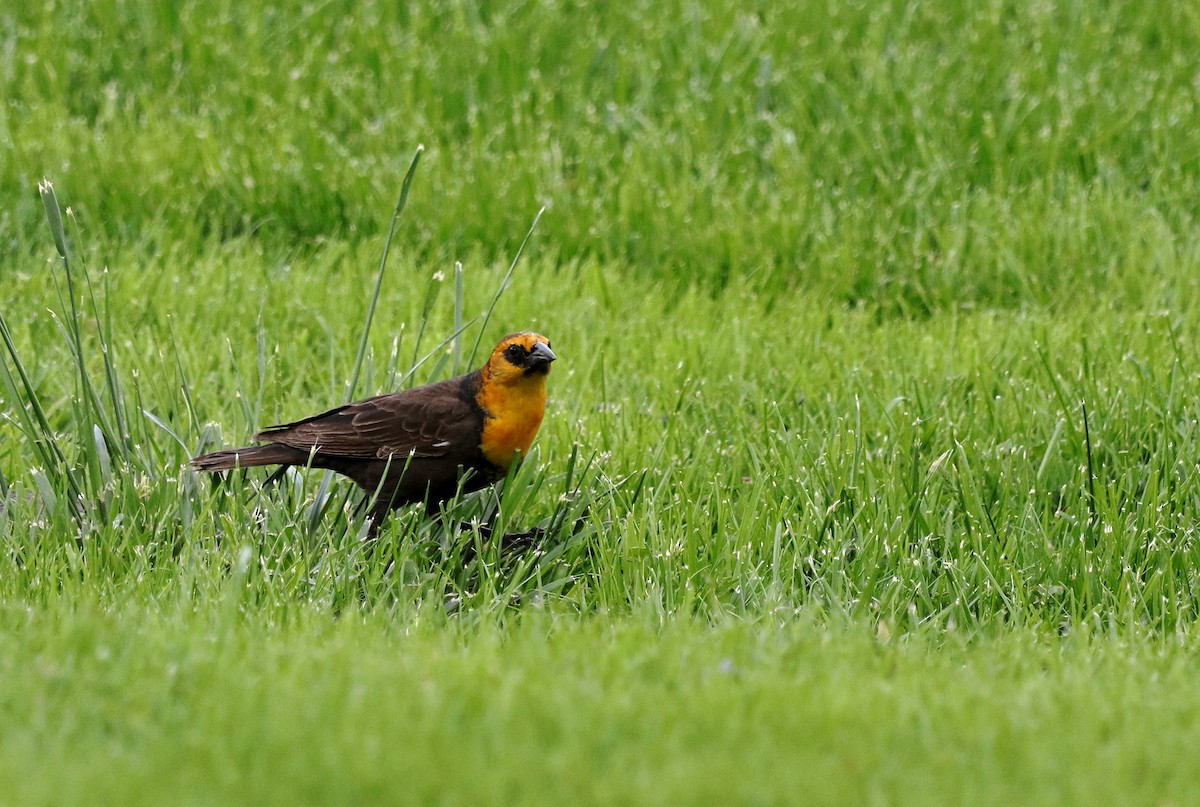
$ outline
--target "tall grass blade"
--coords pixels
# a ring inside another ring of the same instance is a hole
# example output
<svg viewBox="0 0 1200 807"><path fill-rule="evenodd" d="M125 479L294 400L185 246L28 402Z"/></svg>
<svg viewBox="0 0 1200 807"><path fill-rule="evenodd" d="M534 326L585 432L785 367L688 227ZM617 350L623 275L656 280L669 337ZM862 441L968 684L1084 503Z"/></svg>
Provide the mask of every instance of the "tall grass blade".
<svg viewBox="0 0 1200 807"><path fill-rule="evenodd" d="M544 205L536 215L527 233L519 247L506 273L492 298L488 307L482 318L482 322L469 358L470 362L475 363L481 341L499 300L510 284L514 271L546 208Z"/></svg>
<svg viewBox="0 0 1200 807"><path fill-rule="evenodd" d="M454 328L455 336L453 340L453 374L457 375L463 372L462 363L462 355L461 334L463 327L463 312L465 288L463 266L461 261L455 261Z"/></svg>
<svg viewBox="0 0 1200 807"><path fill-rule="evenodd" d="M393 214L381 257L376 281L371 302L369 306L352 373L346 389L345 399L348 403L353 400L367 349L371 326L380 295L387 262L398 221L406 205L410 189L424 146L419 144L403 182L399 198Z"/></svg>
<svg viewBox="0 0 1200 807"><path fill-rule="evenodd" d="M112 350L112 312L108 305L107 274L105 272L105 287L103 313L98 302L90 275L85 266L81 266L81 273L86 287L93 316L97 326L97 337L104 366L105 380L116 433L110 434L110 438L119 438L122 451L127 457L132 455L132 439L129 433L128 422Z"/></svg>
<svg viewBox="0 0 1200 807"><path fill-rule="evenodd" d="M79 376L81 399L94 410L92 414L99 416L98 407L94 405L94 391L87 373L83 350L77 298L70 256L67 247L61 211L53 186L47 179L38 186L53 239L64 269L67 285L67 305L70 315L65 327L72 347Z"/></svg>
<svg viewBox="0 0 1200 807"><path fill-rule="evenodd" d="M1089 524L1093 526L1097 523L1098 518L1095 485L1095 471L1093 461L1093 454L1088 413L1085 400L1080 402L1084 429L1087 470Z"/></svg>
<svg viewBox="0 0 1200 807"><path fill-rule="evenodd" d="M106 444L111 447L114 443L121 448L123 457L128 457L130 444L116 372L111 355L110 341L105 334L105 327L111 329L111 317L102 315L87 269L81 270L84 286L87 290L98 329L111 408L106 407L89 374L83 338L83 320L79 307L75 262L68 248L61 209L52 182L44 179L39 185L39 190L53 239L61 261L66 279L67 299L63 308L70 313L64 327L76 365L80 400L85 411L76 413L81 443L88 442L87 423L91 423L103 430ZM104 476L93 456L88 454L89 466L98 477ZM96 478L97 487L104 484L103 478Z"/></svg>
<svg viewBox="0 0 1200 807"><path fill-rule="evenodd" d="M4 317L0 313L0 336L18 376L14 378L7 362L0 361L0 374L3 378L11 400L21 422L22 430L31 441L35 450L48 470L61 478L73 497L78 498L82 496L82 488L69 466L56 434L49 421L42 403L19 355ZM19 389L17 385L18 377L20 382ZM25 405L20 405L23 398Z"/></svg>

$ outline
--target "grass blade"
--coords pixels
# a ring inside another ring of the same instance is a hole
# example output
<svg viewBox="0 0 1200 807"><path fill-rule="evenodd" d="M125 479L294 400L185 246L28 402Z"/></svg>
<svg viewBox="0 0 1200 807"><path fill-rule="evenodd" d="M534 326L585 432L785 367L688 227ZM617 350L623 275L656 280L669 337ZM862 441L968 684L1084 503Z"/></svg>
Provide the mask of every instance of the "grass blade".
<svg viewBox="0 0 1200 807"><path fill-rule="evenodd" d="M393 214L380 260L377 278L371 302L368 309L352 373L346 389L345 398L347 402L353 400L367 349L370 331L381 290L388 257L398 221L406 205L410 189L424 146L419 144L403 182L399 198Z"/></svg>
<svg viewBox="0 0 1200 807"><path fill-rule="evenodd" d="M468 361L475 362L479 347L482 339L498 301L510 284L514 271L546 208L543 206L535 216L527 233L520 245L508 269L482 318L481 325Z"/></svg>

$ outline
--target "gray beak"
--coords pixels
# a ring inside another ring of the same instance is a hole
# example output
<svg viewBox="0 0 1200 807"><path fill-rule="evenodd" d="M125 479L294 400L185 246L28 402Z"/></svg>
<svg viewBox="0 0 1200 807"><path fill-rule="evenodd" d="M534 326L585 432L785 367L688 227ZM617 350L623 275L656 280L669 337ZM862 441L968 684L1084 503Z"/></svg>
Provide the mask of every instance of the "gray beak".
<svg viewBox="0 0 1200 807"><path fill-rule="evenodd" d="M530 351L527 359L527 363L530 368L547 368L557 357L547 344L541 342L537 342Z"/></svg>

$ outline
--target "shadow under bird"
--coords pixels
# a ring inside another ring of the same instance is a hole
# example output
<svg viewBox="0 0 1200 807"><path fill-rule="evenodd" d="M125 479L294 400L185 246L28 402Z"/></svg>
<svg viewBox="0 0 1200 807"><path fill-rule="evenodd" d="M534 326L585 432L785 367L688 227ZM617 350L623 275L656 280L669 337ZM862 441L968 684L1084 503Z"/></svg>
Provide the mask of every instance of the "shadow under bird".
<svg viewBox="0 0 1200 807"><path fill-rule="evenodd" d="M483 367L466 374L416 388L353 402L302 420L266 428L253 437L264 444L218 451L193 458L190 465L197 471L212 472L273 465L323 468L345 475L376 499L370 513L372 535L387 512L411 503L424 502L428 513L436 515L442 503L458 493L478 490L504 478L516 458L527 454L545 414L547 376L556 357L546 336L525 331L503 337Z"/></svg>

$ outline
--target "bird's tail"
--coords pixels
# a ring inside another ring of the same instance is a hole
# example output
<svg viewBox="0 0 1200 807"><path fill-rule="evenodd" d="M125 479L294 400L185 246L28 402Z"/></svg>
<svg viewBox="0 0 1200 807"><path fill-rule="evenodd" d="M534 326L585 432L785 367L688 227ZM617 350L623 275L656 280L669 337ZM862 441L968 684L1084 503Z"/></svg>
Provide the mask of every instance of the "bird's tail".
<svg viewBox="0 0 1200 807"><path fill-rule="evenodd" d="M190 463L193 469L203 472L212 472L242 468L282 464L304 464L309 457L306 453L291 447L277 444L259 445L218 451L202 455L192 459Z"/></svg>

